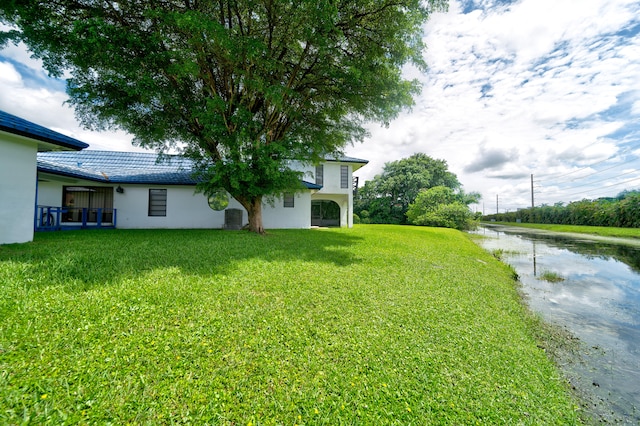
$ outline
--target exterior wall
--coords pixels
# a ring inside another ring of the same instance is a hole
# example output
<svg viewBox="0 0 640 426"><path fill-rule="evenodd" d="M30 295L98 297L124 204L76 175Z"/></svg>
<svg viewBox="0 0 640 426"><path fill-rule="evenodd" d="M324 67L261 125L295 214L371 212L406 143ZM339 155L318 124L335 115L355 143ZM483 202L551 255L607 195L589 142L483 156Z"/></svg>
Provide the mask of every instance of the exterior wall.
<svg viewBox="0 0 640 426"><path fill-rule="evenodd" d="M55 177L47 176L44 182L39 182L38 205L57 206L62 206L63 186L92 186L109 187L114 189L113 207L117 210L116 227L124 229L174 228L221 228L224 223L224 211L216 212L209 208L206 198L201 194L194 194L194 186L166 186L120 185L125 189L122 194L115 191L117 184L104 184L96 182L75 180L55 181ZM167 189L167 216L148 216L149 188ZM239 206L230 204L229 208L242 208Z"/></svg>
<svg viewBox="0 0 640 426"><path fill-rule="evenodd" d="M267 203L263 203L263 224L266 229L292 228L301 229L307 229L311 227L311 195L309 191L301 193L294 194L294 208L284 207L284 198L275 198L273 207Z"/></svg>
<svg viewBox="0 0 640 426"><path fill-rule="evenodd" d="M36 167L37 143L28 139L3 132L0 132L0 244L29 242L33 240L37 173Z"/></svg>
<svg viewBox="0 0 640 426"><path fill-rule="evenodd" d="M224 211L214 211L208 205L206 197L202 194L195 194L193 186L148 186L136 185L132 186L122 185L124 193L114 193L114 207L117 211L117 228L128 229L173 228L222 228L224 221ZM167 201L166 216L148 216L149 189L167 189ZM229 208L238 208L241 206L230 203Z"/></svg>
<svg viewBox="0 0 640 426"><path fill-rule="evenodd" d="M49 206L58 207L62 206L62 183L49 180L50 179L42 179L39 175L38 182L38 197L37 204L43 206ZM91 185L94 186L99 186L97 185Z"/></svg>
<svg viewBox="0 0 640 426"><path fill-rule="evenodd" d="M311 196L313 200L326 200L335 201L340 207L341 212L340 217L340 221L341 227L347 227L351 228L353 225L353 199L352 178L353 168L351 164L335 162L325 162L323 165L323 188ZM347 165L349 171L348 176L348 188L341 188L341 166ZM306 169L313 175L312 182L315 182L315 167Z"/></svg>
<svg viewBox="0 0 640 426"><path fill-rule="evenodd" d="M62 200L63 186L104 186L114 188L113 206L117 211L117 220L116 227L122 229L162 229L191 228L220 229L224 227L225 212L211 210L204 194L195 194L193 186L170 186L120 185L124 190L123 194L115 191L117 185L108 185L87 181L54 181L55 177L48 176L39 186L38 205L61 206ZM266 229L287 228L309 228L311 220L311 196L309 192L295 194L294 208L284 208L282 198L276 198L272 206L266 201L263 205L263 222ZM167 189L167 216L148 216L149 188ZM240 209L243 213L243 225L248 223L248 215L242 206L230 196L228 209ZM33 200L30 205L30 210L33 211Z"/></svg>
<svg viewBox="0 0 640 426"><path fill-rule="evenodd" d="M129 228L202 228L219 229L224 227L225 211L213 211L208 205L206 197L202 194L195 194L193 186L140 186L136 187L124 186L124 194L114 193L114 206L117 210L117 227L122 229ZM266 229L287 228L310 228L311 205L310 192L295 195L294 208L284 208L282 198L276 198L272 207L268 202L263 203L263 223ZM148 217L148 192L149 188L167 189L167 217ZM227 209L239 209L243 211L243 225L248 223L248 215L242 206L229 195L229 204Z"/></svg>

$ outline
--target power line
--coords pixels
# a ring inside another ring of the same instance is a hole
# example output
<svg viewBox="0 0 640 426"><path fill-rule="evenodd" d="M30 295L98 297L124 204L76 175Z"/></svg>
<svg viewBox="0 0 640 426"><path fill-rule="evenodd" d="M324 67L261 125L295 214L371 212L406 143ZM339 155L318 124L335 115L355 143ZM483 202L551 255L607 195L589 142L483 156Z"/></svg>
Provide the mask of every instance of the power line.
<svg viewBox="0 0 640 426"><path fill-rule="evenodd" d="M624 173L614 176L594 181L578 185L573 186L571 189L573 189L589 185L591 185L602 182L617 178L623 176L634 173L639 173L640 171L640 170L635 170L628 172Z"/></svg>
<svg viewBox="0 0 640 426"><path fill-rule="evenodd" d="M573 171L557 176L556 179L584 170L588 169L596 165L607 161L615 157L613 156L612 156L605 159L592 164Z"/></svg>
<svg viewBox="0 0 640 426"><path fill-rule="evenodd" d="M638 158L634 158L634 159L626 161L604 169L591 173L591 174L579 177L572 180L570 181L572 182L578 179L583 179L592 176L596 174L601 173L626 164L639 161L639 159Z"/></svg>
<svg viewBox="0 0 640 426"><path fill-rule="evenodd" d="M562 191L574 190L572 189L583 187L583 186L594 185L598 183L607 181L612 180L617 178L635 173L640 173L640 170L635 169L637 170L632 170L627 172L618 174L614 176L610 176L600 180L592 181L586 183L582 183L578 185L574 185L569 188L562 189L564 190ZM546 188L542 186L543 190L540 192L545 192ZM614 184L617 185L619 184Z"/></svg>
<svg viewBox="0 0 640 426"><path fill-rule="evenodd" d="M619 157L624 155L635 149L640 148L640 143L632 146L626 147L623 151L615 155L580 168L551 178L551 179L557 183L563 183L561 178L581 171L586 170L596 165L609 161L617 156ZM637 156L636 158L623 162L602 170L594 172L588 175L575 178L568 181L575 181L576 179L580 179L620 166L638 160ZM587 148L594 144L592 143L584 148ZM560 182L556 181L560 180Z"/></svg>
<svg viewBox="0 0 640 426"><path fill-rule="evenodd" d="M555 193L562 192L573 191L577 188L585 187L591 185L595 185L599 183L612 180L635 173L640 172L639 170L632 170L627 172L614 175L606 178L574 185L570 185L570 188L564 189L558 189L553 192ZM637 162L639 158L635 157L630 160L624 161L604 169L595 171L585 176L576 177L570 180L570 182L575 182L579 180L583 181L590 177L622 166L633 162ZM601 192L601 190L609 190L609 188L632 182L640 178L634 178L609 185L604 188L595 188L561 195L564 197L570 198L570 197L590 192ZM559 176L566 176L612 159L613 156L584 168L579 169ZM618 155L623 155L629 151L636 148L640 144L629 147ZM556 185L563 186L564 182L551 182ZM540 192L549 194L545 187Z"/></svg>
<svg viewBox="0 0 640 426"><path fill-rule="evenodd" d="M618 183L612 184L604 188L601 188L601 190L609 189L609 188L625 184L631 182L640 180L640 177L636 178L635 178L624 181ZM572 196L581 194L589 192L597 192L595 193L601 192L597 189L591 189L583 191L582 191L575 193L563 195L566 197L572 197Z"/></svg>

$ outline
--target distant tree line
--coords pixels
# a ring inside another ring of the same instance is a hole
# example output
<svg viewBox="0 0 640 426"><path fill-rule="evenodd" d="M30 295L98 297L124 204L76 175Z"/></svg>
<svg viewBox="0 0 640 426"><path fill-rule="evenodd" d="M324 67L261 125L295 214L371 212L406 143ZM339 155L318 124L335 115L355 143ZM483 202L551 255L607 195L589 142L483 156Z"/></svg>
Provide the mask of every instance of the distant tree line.
<svg viewBox="0 0 640 426"><path fill-rule="evenodd" d="M464 192L455 174L449 171L446 161L432 158L422 153L417 153L408 158L386 163L381 174L366 182L363 187L359 188L354 198L354 223L391 224L408 224L466 229L473 226L476 218L467 206L479 200L481 194Z"/></svg>
<svg viewBox="0 0 640 426"><path fill-rule="evenodd" d="M585 199L567 204L557 203L552 206L546 205L504 213L485 215L482 220L492 220L508 222L539 223L544 224L584 225L593 226L625 227L632 228L640 227L640 191L635 190L631 191L623 191L615 197L591 200Z"/></svg>

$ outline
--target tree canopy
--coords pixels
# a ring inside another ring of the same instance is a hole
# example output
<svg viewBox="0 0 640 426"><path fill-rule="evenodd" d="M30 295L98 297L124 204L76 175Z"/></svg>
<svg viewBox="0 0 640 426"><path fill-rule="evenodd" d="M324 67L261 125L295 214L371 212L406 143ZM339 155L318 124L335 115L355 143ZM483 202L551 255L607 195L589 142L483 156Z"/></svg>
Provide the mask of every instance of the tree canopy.
<svg viewBox="0 0 640 426"><path fill-rule="evenodd" d="M204 183L199 186L206 194L224 188L248 210L250 230L263 233L261 207L263 197L300 189L300 174L289 168L292 160L315 163L326 155L338 153L348 143L360 140L366 135L363 125L367 120L387 123L412 102L412 96L419 92L419 83L403 79L401 69L408 62L424 69L422 27L433 11L446 9L446 0L337 0L333 1L247 0L139 0L121 1L99 0L13 0L0 5L0 21L13 28L0 34L0 43L23 41L53 76L68 76L68 95L82 124L92 129L121 128L135 135L134 143L163 152L175 148L199 161L199 171Z"/></svg>
<svg viewBox="0 0 640 426"><path fill-rule="evenodd" d="M432 158L423 153L417 153L407 158L386 163L381 174L376 176L359 189L356 199L355 212L361 216L363 221L373 223L388 223L407 224L406 214L410 204L414 202L419 193L423 190L438 186L443 186L463 194L460 183L454 173L450 172L446 161ZM472 198L478 198L479 194L471 194Z"/></svg>

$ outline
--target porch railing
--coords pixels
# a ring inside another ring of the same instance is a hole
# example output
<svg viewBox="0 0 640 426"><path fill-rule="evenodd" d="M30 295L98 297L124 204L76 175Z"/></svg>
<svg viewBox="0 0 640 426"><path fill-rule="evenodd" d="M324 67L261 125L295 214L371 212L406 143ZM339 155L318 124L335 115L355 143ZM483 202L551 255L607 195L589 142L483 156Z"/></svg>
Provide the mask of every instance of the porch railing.
<svg viewBox="0 0 640 426"><path fill-rule="evenodd" d="M110 228L116 228L116 223L117 213L116 209L110 208L80 208L68 207L46 206L37 206L35 231L51 231L69 229Z"/></svg>

